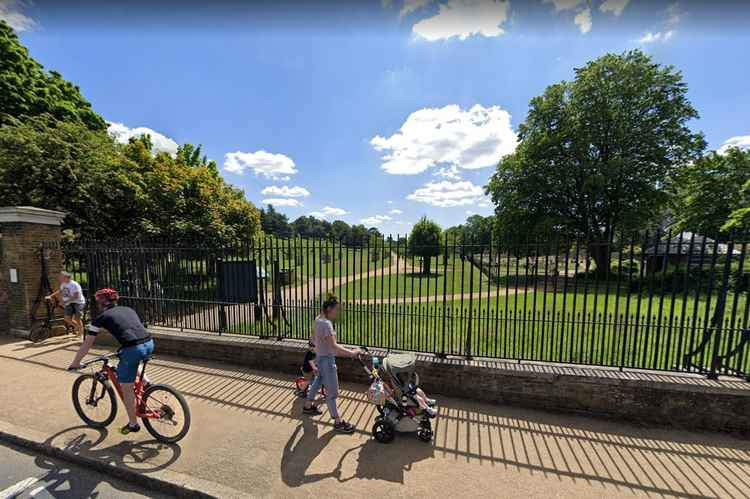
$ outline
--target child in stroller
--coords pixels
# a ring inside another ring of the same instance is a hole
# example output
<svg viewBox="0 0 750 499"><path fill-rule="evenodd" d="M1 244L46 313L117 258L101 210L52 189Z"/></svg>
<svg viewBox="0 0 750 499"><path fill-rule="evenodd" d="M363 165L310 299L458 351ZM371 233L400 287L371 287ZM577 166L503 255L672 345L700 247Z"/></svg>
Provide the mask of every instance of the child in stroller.
<svg viewBox="0 0 750 499"><path fill-rule="evenodd" d="M316 355L315 346L312 342L308 342L308 349L305 354L301 368L301 375L295 381L295 394L301 398L306 398L310 384L311 384L318 371L316 362L315 361ZM325 387L321 387L321 394L324 399L326 394Z"/></svg>
<svg viewBox="0 0 750 499"><path fill-rule="evenodd" d="M431 440L433 433L430 420L437 415L436 401L427 397L419 385L419 377L416 371L416 355L412 353L394 353L382 358L372 356L372 365L368 366L361 356L359 359L369 376L370 386L368 393L369 402L375 404L379 413L371 431L378 442L387 443L393 440L396 432L416 432L419 439L427 442Z"/></svg>

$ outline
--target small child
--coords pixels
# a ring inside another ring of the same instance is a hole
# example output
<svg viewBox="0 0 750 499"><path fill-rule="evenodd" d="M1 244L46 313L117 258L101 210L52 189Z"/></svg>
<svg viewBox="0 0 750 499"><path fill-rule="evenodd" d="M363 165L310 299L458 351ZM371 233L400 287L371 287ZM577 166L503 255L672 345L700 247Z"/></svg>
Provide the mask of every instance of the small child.
<svg viewBox="0 0 750 499"><path fill-rule="evenodd" d="M308 342L308 349L303 360L301 370L305 381L298 387L300 391L306 392L309 385L315 375L317 375L318 369L315 361L316 357L315 346L312 342Z"/></svg>
<svg viewBox="0 0 750 499"><path fill-rule="evenodd" d="M422 389L410 384L408 388L408 393L414 401L416 401L419 406L423 411L427 413L430 418L436 417L437 413L437 409L435 408L436 400L428 398L425 393Z"/></svg>

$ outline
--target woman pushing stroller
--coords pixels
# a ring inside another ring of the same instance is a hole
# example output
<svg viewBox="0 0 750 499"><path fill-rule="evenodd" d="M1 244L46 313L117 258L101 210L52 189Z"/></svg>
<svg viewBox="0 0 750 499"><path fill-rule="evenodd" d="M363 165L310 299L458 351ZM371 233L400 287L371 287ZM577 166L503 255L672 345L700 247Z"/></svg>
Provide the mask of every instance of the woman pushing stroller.
<svg viewBox="0 0 750 499"><path fill-rule="evenodd" d="M336 361L336 357L356 357L363 352L359 350L349 349L338 344L336 340L336 333L331 322L337 318L339 307L337 298L333 295L329 295L323 303L321 312L315 319L311 341L314 346L316 353L314 361L317 369L317 373L309 387L303 409L303 414L315 416L323 413L313 403L322 384L326 388L325 399L330 415L334 420L334 430L344 433L354 433L354 427L340 417L337 407L338 387L338 379Z"/></svg>

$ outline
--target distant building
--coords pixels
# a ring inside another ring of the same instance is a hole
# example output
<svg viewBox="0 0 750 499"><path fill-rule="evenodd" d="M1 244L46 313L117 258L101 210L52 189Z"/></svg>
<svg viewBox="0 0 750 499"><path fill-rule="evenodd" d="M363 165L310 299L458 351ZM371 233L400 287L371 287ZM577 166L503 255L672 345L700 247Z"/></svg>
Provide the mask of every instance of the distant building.
<svg viewBox="0 0 750 499"><path fill-rule="evenodd" d="M726 255L730 249L726 243L718 243L714 240L704 236L685 231L667 240L662 241L655 245L644 249L647 273L663 272L669 264L678 265L694 265L709 264L716 250L716 255ZM740 251L733 247L732 254L739 255Z"/></svg>

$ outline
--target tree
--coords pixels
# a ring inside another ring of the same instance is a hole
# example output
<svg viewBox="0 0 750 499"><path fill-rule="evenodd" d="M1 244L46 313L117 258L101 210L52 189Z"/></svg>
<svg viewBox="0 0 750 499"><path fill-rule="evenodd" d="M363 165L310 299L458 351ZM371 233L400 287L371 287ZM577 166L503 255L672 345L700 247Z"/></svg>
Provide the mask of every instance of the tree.
<svg viewBox="0 0 750 499"><path fill-rule="evenodd" d="M22 122L13 117L0 127L0 199L6 205L27 205L63 211L67 214L62 228L82 237L101 239L123 237L137 232L142 215L141 211L146 194L137 165L121 153L112 139L105 132L89 130L83 123L58 121L49 115L39 115Z"/></svg>
<svg viewBox="0 0 750 499"><path fill-rule="evenodd" d="M47 73L42 66L30 56L27 49L21 45L17 36L7 23L0 19L0 125L10 123L11 118L30 117L47 114L61 121L83 124L89 130L106 130L107 126L105 121L91 109L90 103L83 98L78 87L63 79L61 75L54 71Z"/></svg>
<svg viewBox="0 0 750 499"><path fill-rule="evenodd" d="M350 227L346 222L339 220L335 220L331 225L331 235L332 239L336 241L345 242L348 240L350 232Z"/></svg>
<svg viewBox="0 0 750 499"><path fill-rule="evenodd" d="M293 232L292 226L289 224L287 216L275 210L270 203L265 211L261 209L260 213L262 230L267 234L271 234L281 238L287 238L292 236Z"/></svg>
<svg viewBox="0 0 750 499"><path fill-rule="evenodd" d="M471 246L469 251L475 253L485 250L489 247L493 234L494 220L493 216L484 217L480 215L473 215L468 217L466 223L463 227L464 244Z"/></svg>
<svg viewBox="0 0 750 499"><path fill-rule="evenodd" d="M502 159L486 188L496 207L497 226L502 237L516 240L553 235L586 238L598 272L606 272L609 267L609 241L615 230L627 231L644 227L662 212L669 199L667 184L679 167L699 157L705 146L703 136L689 130L688 122L699 115L687 99L687 88L680 73L669 66L660 66L638 49L619 55L607 54L575 70L576 76L572 82L565 81L549 86L542 95L532 99L526 121L519 126L520 144L514 153Z"/></svg>
<svg viewBox="0 0 750 499"><path fill-rule="evenodd" d="M744 151L733 147L724 154L713 152L704 156L682 168L675 182L675 193L673 205L677 226L681 230L688 230L705 235L715 235L733 228L740 228L744 225L738 221L743 217L736 211L748 206L746 192L743 188L750 182L750 150ZM728 223L732 217L733 223Z"/></svg>
<svg viewBox="0 0 750 499"><path fill-rule="evenodd" d="M431 258L437 256L441 253L441 229L437 224L423 216L412 229L409 239L409 250L411 254L422 257L422 275L429 275L431 268Z"/></svg>

